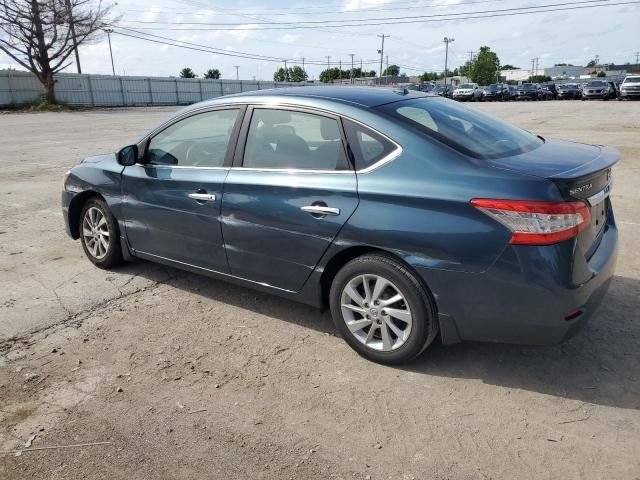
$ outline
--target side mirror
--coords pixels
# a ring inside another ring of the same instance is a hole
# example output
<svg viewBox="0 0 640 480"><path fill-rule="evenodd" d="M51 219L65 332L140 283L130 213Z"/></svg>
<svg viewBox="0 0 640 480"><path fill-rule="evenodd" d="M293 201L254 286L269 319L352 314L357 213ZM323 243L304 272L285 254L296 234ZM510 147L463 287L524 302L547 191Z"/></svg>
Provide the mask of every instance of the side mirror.
<svg viewBox="0 0 640 480"><path fill-rule="evenodd" d="M121 149L117 154L117 160L120 165L125 166L131 166L138 162L138 149L137 145L130 145Z"/></svg>

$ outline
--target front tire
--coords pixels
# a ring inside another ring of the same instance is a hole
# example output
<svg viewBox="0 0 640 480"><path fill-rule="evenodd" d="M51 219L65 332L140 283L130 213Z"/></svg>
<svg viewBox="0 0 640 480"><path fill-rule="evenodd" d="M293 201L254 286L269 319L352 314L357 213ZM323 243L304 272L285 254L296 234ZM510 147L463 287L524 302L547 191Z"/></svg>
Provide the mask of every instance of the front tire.
<svg viewBox="0 0 640 480"><path fill-rule="evenodd" d="M332 316L337 329L348 344L363 357L379 363L391 365L405 363L415 358L432 343L439 331L435 306L430 294L415 275L404 265L393 257L382 254L369 254L357 258L346 264L338 273L332 282L330 294L330 304Z"/></svg>
<svg viewBox="0 0 640 480"><path fill-rule="evenodd" d="M80 237L83 249L88 259L95 265L100 268L107 269L112 268L123 263L119 231L116 219L111 213L106 203L101 198L91 198L84 205L81 212L80 221Z"/></svg>

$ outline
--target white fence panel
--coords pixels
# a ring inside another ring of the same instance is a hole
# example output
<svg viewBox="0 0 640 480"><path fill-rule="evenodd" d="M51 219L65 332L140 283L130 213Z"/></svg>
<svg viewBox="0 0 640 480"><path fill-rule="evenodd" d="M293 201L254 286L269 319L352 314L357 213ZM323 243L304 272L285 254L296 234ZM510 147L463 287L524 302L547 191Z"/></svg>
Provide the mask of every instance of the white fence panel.
<svg viewBox="0 0 640 480"><path fill-rule="evenodd" d="M152 105L185 105L220 96L256 90L305 85L295 83L236 80L187 79L167 77L113 76L85 74L59 74L55 76L56 82L55 92L57 101L74 106L94 106L98 107ZM37 100L42 94L42 85L32 73L9 70L0 70L0 107L24 104Z"/></svg>

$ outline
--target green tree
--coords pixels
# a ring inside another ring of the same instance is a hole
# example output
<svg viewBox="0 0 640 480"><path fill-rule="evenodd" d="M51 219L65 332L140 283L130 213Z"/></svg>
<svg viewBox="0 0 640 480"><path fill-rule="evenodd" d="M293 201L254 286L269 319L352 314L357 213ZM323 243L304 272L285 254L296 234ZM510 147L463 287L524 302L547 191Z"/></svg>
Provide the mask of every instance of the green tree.
<svg viewBox="0 0 640 480"><path fill-rule="evenodd" d="M285 71L285 68L281 67L274 73L274 81L287 82L302 82L307 80L309 74L299 66L292 67L288 67Z"/></svg>
<svg viewBox="0 0 640 480"><path fill-rule="evenodd" d="M484 85L490 84L495 82L497 78L497 74L500 69L500 64L499 59L496 53L491 51L490 47L484 46L480 48L478 53L471 64L470 73L471 80L476 83Z"/></svg>
<svg viewBox="0 0 640 480"><path fill-rule="evenodd" d="M208 79L219 79L221 78L221 74L219 70L217 69L209 69L203 76L203 78Z"/></svg>
<svg viewBox="0 0 640 480"><path fill-rule="evenodd" d="M303 82L307 80L308 76L306 72L303 68L299 66L295 66L293 67L288 69L289 71L289 81L294 82Z"/></svg>
<svg viewBox="0 0 640 480"><path fill-rule="evenodd" d="M600 71L597 75L597 77L602 78L602 77L606 77L606 73L604 71Z"/></svg>
<svg viewBox="0 0 640 480"><path fill-rule="evenodd" d="M179 75L181 79L182 78L196 78L196 74L193 72L191 68L186 67L181 70Z"/></svg>
<svg viewBox="0 0 640 480"><path fill-rule="evenodd" d="M600 62L599 61L599 55L596 55L594 58L587 63L586 67L593 67L597 66Z"/></svg>
<svg viewBox="0 0 640 480"><path fill-rule="evenodd" d="M511 64L507 64L500 67L501 70L518 70L521 68L513 66Z"/></svg>
<svg viewBox="0 0 640 480"><path fill-rule="evenodd" d="M396 65L389 65L383 72L383 76L398 76L400 73L400 67Z"/></svg>
<svg viewBox="0 0 640 480"><path fill-rule="evenodd" d="M531 83L540 83L549 82L553 80L550 76L540 75L534 75L529 77L528 82Z"/></svg>

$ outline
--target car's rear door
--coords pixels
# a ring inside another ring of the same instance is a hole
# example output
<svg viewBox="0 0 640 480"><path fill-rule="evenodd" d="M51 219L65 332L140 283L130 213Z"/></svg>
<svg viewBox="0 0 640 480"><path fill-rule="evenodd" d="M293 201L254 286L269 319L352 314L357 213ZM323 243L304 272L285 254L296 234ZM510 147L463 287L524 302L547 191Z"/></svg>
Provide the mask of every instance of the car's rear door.
<svg viewBox="0 0 640 480"><path fill-rule="evenodd" d="M230 270L233 275L295 292L300 289L336 235L355 209L358 203L356 175L346 157L341 123L338 118L327 113L306 109L255 106L248 111L241 132L233 167L225 182L221 216L222 228Z"/></svg>
<svg viewBox="0 0 640 480"><path fill-rule="evenodd" d="M218 108L191 114L176 121L160 131L153 134L147 144L144 163L124 168L123 174L123 208L127 239L138 256L164 259L225 273L228 269L219 219L224 180L228 173L233 157L233 152L241 123L244 107L235 106Z"/></svg>

